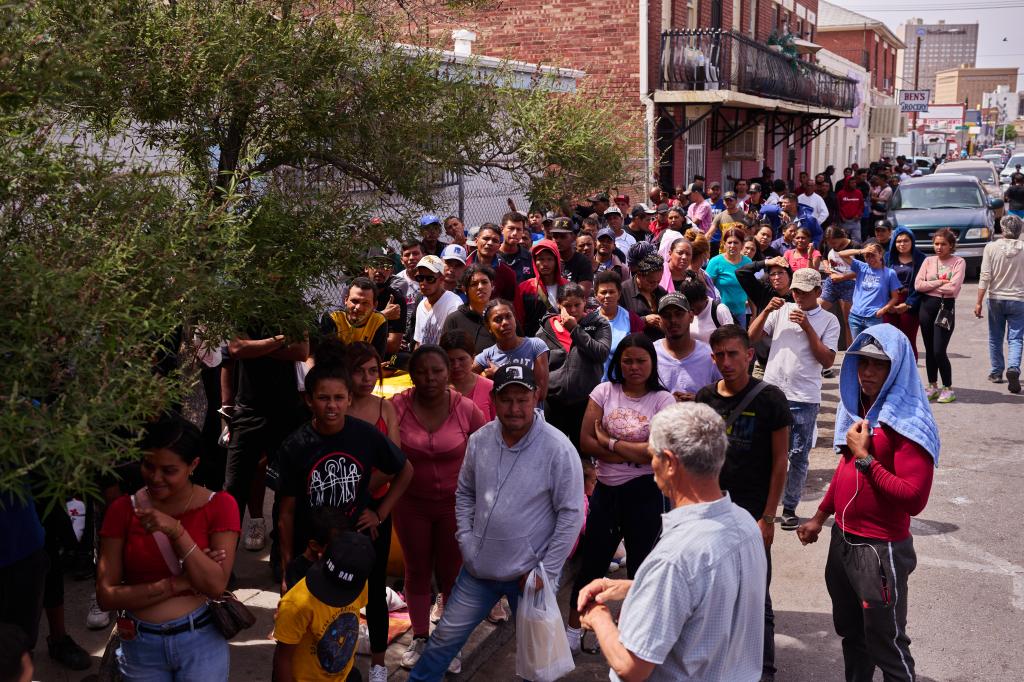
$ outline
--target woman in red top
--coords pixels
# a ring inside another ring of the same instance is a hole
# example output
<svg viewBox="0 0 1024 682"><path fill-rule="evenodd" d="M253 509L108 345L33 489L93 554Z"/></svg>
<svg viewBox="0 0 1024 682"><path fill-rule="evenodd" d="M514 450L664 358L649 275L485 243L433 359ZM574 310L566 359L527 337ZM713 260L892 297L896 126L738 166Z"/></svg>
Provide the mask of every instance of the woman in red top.
<svg viewBox="0 0 1024 682"><path fill-rule="evenodd" d="M424 345L417 348L410 359L409 370L414 386L393 399L399 421L402 448L414 469L413 480L396 506L394 524L405 555L405 591L414 637L401 661L402 667L413 668L424 649L429 632L432 575L436 575L442 600L448 598L461 566L461 553L456 539L455 492L468 437L486 423L485 417L473 402L449 386L450 365L447 353L437 345ZM461 671L461 661L457 655L448 670L454 673Z"/></svg>
<svg viewBox="0 0 1024 682"><path fill-rule="evenodd" d="M198 463L202 440L198 428L177 415L150 426L142 446L144 453L141 470L145 486L132 496L125 495L111 503L102 526L97 578L97 601L102 609L125 612L117 624L121 641L118 658L121 673L126 680L223 680L229 676L228 644L212 622L206 600L222 595L231 574L240 527L237 503L227 492L215 493L189 480Z"/></svg>

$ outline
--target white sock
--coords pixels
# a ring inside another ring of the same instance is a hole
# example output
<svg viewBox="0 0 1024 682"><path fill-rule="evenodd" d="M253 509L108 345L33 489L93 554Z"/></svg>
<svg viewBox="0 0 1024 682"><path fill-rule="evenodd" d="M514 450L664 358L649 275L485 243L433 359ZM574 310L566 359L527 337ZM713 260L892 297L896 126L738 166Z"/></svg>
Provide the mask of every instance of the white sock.
<svg viewBox="0 0 1024 682"><path fill-rule="evenodd" d="M571 644L579 643L582 636L582 632L580 628L576 628L566 625L566 632L567 638Z"/></svg>

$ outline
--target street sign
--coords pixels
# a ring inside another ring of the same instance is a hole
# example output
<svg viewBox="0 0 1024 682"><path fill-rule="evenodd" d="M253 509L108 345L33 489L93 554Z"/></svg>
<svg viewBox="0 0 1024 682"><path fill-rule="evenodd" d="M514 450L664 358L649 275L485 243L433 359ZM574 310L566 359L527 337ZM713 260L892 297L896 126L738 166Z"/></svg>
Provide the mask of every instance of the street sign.
<svg viewBox="0 0 1024 682"><path fill-rule="evenodd" d="M928 105L930 97L930 90L901 90L899 93L899 103L901 113L924 112L928 112Z"/></svg>
<svg viewBox="0 0 1024 682"><path fill-rule="evenodd" d="M925 37L927 32L925 28L921 27L920 27L916 29L916 36L921 37L921 38Z"/></svg>

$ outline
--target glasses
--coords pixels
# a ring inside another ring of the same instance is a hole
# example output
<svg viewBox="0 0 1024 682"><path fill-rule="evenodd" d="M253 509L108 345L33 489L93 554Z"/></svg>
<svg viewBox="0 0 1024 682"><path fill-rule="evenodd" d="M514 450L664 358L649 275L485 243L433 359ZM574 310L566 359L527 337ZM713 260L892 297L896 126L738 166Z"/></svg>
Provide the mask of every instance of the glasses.
<svg viewBox="0 0 1024 682"><path fill-rule="evenodd" d="M367 264L366 267L373 269L393 269L394 265L389 261L375 261Z"/></svg>
<svg viewBox="0 0 1024 682"><path fill-rule="evenodd" d="M425 282L430 283L434 283L437 279L437 275L427 275L417 274L414 278L416 282L421 283Z"/></svg>

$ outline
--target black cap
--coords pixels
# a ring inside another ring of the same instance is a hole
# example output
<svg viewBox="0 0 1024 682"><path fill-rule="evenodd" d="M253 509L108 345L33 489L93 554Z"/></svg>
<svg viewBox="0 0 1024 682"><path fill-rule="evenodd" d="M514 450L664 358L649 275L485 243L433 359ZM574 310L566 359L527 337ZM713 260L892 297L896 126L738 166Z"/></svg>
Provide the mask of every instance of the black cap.
<svg viewBox="0 0 1024 682"><path fill-rule="evenodd" d="M750 183L749 190L750 193L757 192L763 192L762 187L760 183Z"/></svg>
<svg viewBox="0 0 1024 682"><path fill-rule="evenodd" d="M368 249L365 255L365 260L369 262L375 260L385 260L392 261L393 259L391 251L386 246L375 246Z"/></svg>
<svg viewBox="0 0 1024 682"><path fill-rule="evenodd" d="M667 214L670 209L669 205L667 203L663 203L658 205L656 210L658 214Z"/></svg>
<svg viewBox="0 0 1024 682"><path fill-rule="evenodd" d="M875 229L886 229L892 232L893 227L890 221L886 219L879 219L875 224Z"/></svg>
<svg viewBox="0 0 1024 682"><path fill-rule="evenodd" d="M600 192L595 194L588 197L588 201L593 202L599 202L601 201L608 202L609 198L607 194L603 192Z"/></svg>
<svg viewBox="0 0 1024 682"><path fill-rule="evenodd" d="M561 217L555 219L552 224L548 229L549 233L562 232L574 233L572 222L567 218Z"/></svg>
<svg viewBox="0 0 1024 682"><path fill-rule="evenodd" d="M515 364L506 364L497 370L492 379L494 392L496 393L513 384L522 386L529 390L536 390L537 386L533 370L530 366Z"/></svg>
<svg viewBox="0 0 1024 682"><path fill-rule="evenodd" d="M641 215L653 215L657 212L644 204L636 204L631 208L630 212L630 216L633 218L637 217Z"/></svg>
<svg viewBox="0 0 1024 682"><path fill-rule="evenodd" d="M676 292L672 292L665 295L659 300L657 308L658 313L662 312L667 308L673 306L677 307L685 311L690 311L690 306L689 302L683 294Z"/></svg>
<svg viewBox="0 0 1024 682"><path fill-rule="evenodd" d="M312 566L306 576L307 588L316 599L332 607L343 607L355 601L363 591L375 561L375 553L373 545L369 537L360 533L347 531L331 539L321 559Z"/></svg>

